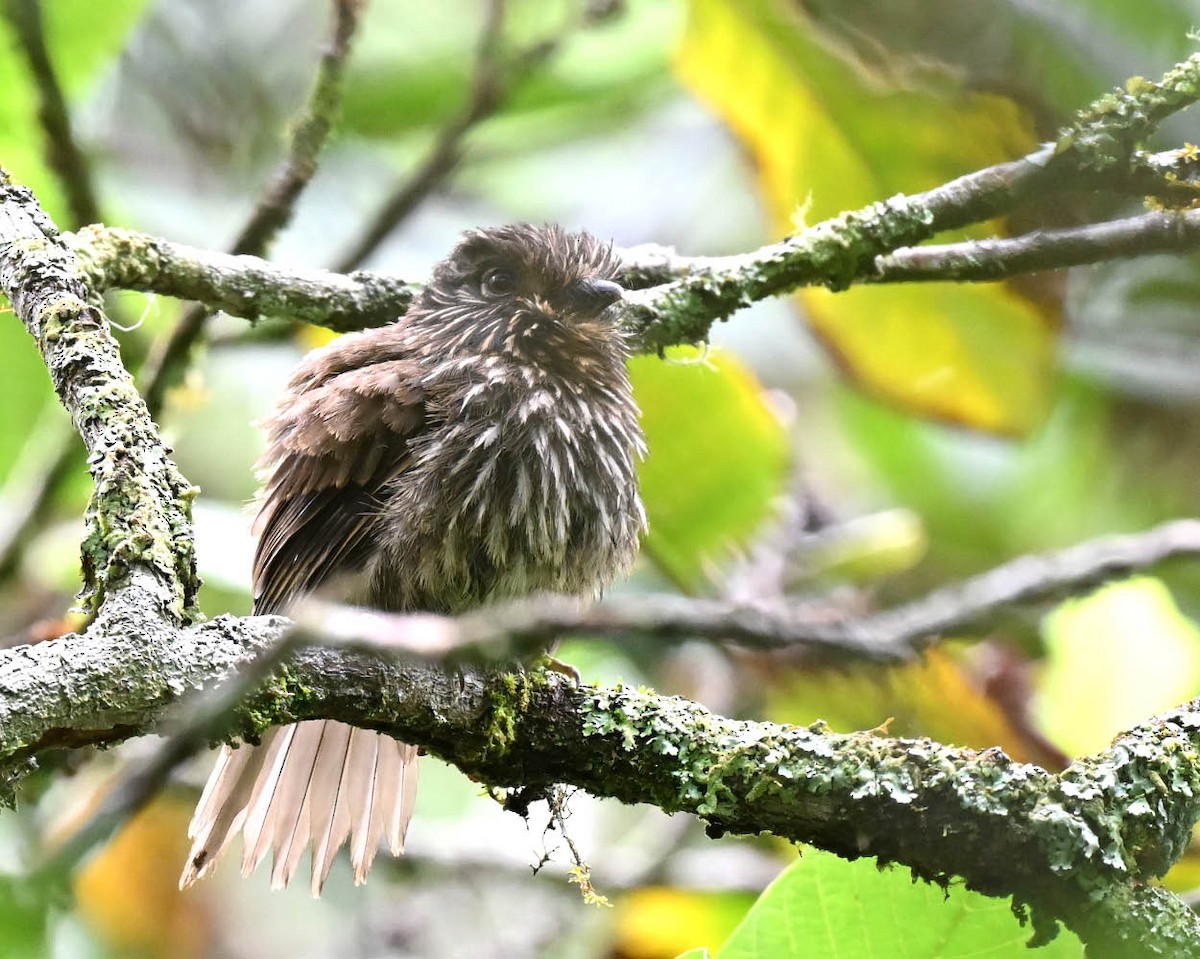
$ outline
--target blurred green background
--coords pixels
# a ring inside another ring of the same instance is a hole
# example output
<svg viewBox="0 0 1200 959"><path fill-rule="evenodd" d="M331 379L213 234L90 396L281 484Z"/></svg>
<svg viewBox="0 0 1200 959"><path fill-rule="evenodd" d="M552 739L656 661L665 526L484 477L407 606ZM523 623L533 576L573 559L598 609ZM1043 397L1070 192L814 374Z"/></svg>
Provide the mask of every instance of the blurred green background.
<svg viewBox="0 0 1200 959"><path fill-rule="evenodd" d="M712 347L633 362L652 452L642 476L653 528L628 590L668 589L749 598L817 596L849 612L877 609L1015 556L1199 512L1200 278L1195 257L1152 257L986 285L879 287L760 303L714 331ZM939 0L630 0L592 4L596 23L563 36L560 49L465 138L462 165L415 208L364 265L419 279L465 227L516 220L555 221L631 244L656 241L697 255L742 252L822 218L1024 154L1097 95L1133 75L1155 76L1189 53L1200 4L1183 0L1065 0L1056 4ZM862 957L949 920L956 931L910 956L1023 955L1024 934L1001 903L910 887L907 876L806 853L726 943L760 891L796 854L769 841L708 840L694 821L575 795L569 827L613 909L588 906L566 879L570 860L559 834L506 813L455 772L428 760L407 857L380 865L364 890L339 865L319 903L302 887L270 894L265 872L243 882L230 867L187 895L174 891L203 760L77 875L72 899L6 895L0 956L467 956L656 959L704 946L724 957L788 955ZM1120 729L1200 692L1200 576L1182 561L1055 607L1018 610L902 669L820 668L800 654L773 658L711 647L572 642L561 651L589 680L646 683L738 715L859 730L893 719L891 733L990 747L1051 767L1103 746ZM108 222L217 250L229 245L279 159L328 32L329 5L315 0L46 0L46 37ZM484 8L470 0L373 0L352 52L342 121L272 258L297 266L333 264L463 106ZM161 422L185 475L202 489L196 512L204 614L247 613L255 428L303 351L328 338L321 330L218 317L195 368L172 389ZM42 465L70 427L21 324L0 316L0 533L16 521ZM78 582L78 539L89 482L81 467L56 488L52 509L0 586L0 638L15 644L55 635ZM21 810L0 815L0 871L14 879L85 811L133 745L40 776ZM0 20L0 162L38 195L64 229L75 225L44 157L35 91L11 28ZM123 352L135 367L172 328L180 303L120 292L109 298ZM1046 201L969 235L1005 233L1138 212L1138 203L1090 194ZM503 49L515 51L561 31L578 4L509 2ZM1160 149L1200 138L1193 116L1166 125ZM1192 856L1168 880L1177 889L1200 885ZM1052 954L1080 956L1081 946L1064 934Z"/></svg>

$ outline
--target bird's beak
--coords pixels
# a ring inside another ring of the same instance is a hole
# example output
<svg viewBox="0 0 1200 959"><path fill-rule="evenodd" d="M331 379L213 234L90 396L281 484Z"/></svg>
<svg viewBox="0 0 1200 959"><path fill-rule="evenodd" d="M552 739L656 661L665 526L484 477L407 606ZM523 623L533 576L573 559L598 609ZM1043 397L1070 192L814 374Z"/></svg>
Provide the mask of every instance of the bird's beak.
<svg viewBox="0 0 1200 959"><path fill-rule="evenodd" d="M595 279L586 279L576 282L570 289L570 298L573 306L582 313L597 315L622 298L625 290L617 283L609 280Z"/></svg>

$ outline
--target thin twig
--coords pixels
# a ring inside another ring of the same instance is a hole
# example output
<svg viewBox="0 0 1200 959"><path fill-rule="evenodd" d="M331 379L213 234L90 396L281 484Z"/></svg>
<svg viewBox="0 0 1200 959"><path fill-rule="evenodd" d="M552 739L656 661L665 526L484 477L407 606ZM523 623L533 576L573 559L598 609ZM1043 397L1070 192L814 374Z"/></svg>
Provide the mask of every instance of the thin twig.
<svg viewBox="0 0 1200 959"><path fill-rule="evenodd" d="M47 48L40 0L6 0L4 12L16 36L16 46L25 57L39 97L39 119L45 139L44 155L47 164L56 174L64 190L74 228L100 221L99 204L89 164L74 136L68 105Z"/></svg>
<svg viewBox="0 0 1200 959"><path fill-rule="evenodd" d="M506 5L503 0L489 0L483 26L476 50L475 66L465 106L440 132L424 158L406 178L397 184L355 244L338 259L333 270L342 274L360 266L378 247L419 205L454 173L462 159L464 141L475 127L495 114L515 87L559 51L573 24L555 36L533 44L507 59L502 55L502 39Z"/></svg>
<svg viewBox="0 0 1200 959"><path fill-rule="evenodd" d="M301 606L295 618L306 642L332 643L358 649L380 649L438 659L450 656L518 657L542 650L552 641L566 635L592 637L633 636L675 640L701 638L765 650L802 647L835 660L886 662L903 660L947 632L975 625L1005 609L1077 593L1107 579L1183 556L1200 556L1200 519L1180 519L1134 534L1102 537L1058 551L1023 556L899 606L867 616L848 618L829 602L733 602L667 594L614 596L593 607L567 597L541 596L453 617L425 614L391 614L313 602Z"/></svg>
<svg viewBox="0 0 1200 959"><path fill-rule="evenodd" d="M261 255L290 219L296 202L316 171L318 157L327 141L339 113L344 85L345 66L364 0L333 0L333 27L331 39L320 60L312 92L292 135L287 154L271 178L254 211L230 247L231 255ZM163 404L167 388L186 364L193 348L202 336L211 313L206 304L198 303L187 308L167 339L147 360L142 372L143 393L153 416L157 415Z"/></svg>
<svg viewBox="0 0 1200 959"><path fill-rule="evenodd" d="M1041 230L1005 240L1000 238L899 249L875 260L876 276L863 278L869 282L956 281L993 281L1019 274L1033 273L1121 258L1129 258L1167 252L1193 252L1200 246L1200 211L1156 211L1125 219L1058 230Z"/></svg>

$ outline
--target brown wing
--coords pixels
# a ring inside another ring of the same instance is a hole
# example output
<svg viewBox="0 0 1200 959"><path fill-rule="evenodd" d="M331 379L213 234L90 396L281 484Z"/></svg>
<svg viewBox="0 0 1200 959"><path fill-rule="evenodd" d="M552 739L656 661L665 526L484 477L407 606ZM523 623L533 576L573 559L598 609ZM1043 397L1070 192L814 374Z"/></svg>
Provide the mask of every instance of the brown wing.
<svg viewBox="0 0 1200 959"><path fill-rule="evenodd" d="M306 362L292 379L285 401L268 423L269 446L261 464L267 476L254 529L259 536L254 572L256 613L281 611L332 577L361 569L371 552L379 501L387 484L409 467L409 442L424 426L424 409L414 362L405 351L402 331L395 327L344 337ZM286 886L306 848L313 849L312 890L318 895L339 848L349 840L357 882L364 878L382 835L398 853L411 812L416 773L416 749L375 733L324 720L270 730L260 747L226 748L206 787L188 832L194 841L180 884L186 886L210 870L239 829L245 834L244 873L251 872L268 852L274 852L273 885Z"/></svg>
<svg viewBox="0 0 1200 959"><path fill-rule="evenodd" d="M325 581L362 569L371 553L379 503L385 487L409 466L408 443L424 425L424 409L414 362L396 348L394 327L343 337L309 360L292 379L292 390L268 424L269 446L261 462L266 479L254 528L258 541L254 567L254 608L256 613L282 612L301 597L318 589ZM371 354L387 357L383 361L355 367ZM370 340L393 337L372 354Z"/></svg>

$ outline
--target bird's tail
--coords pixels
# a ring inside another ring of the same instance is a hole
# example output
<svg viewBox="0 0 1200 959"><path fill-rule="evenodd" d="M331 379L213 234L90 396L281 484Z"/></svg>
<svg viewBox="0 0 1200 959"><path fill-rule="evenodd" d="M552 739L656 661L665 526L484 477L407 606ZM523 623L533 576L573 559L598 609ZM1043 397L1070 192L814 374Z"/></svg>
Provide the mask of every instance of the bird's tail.
<svg viewBox="0 0 1200 959"><path fill-rule="evenodd" d="M417 792L417 748L381 734L332 721L310 721L269 730L259 746L224 747L197 806L187 834L194 842L179 884L184 888L209 872L239 830L244 834L243 875L249 875L269 853L273 853L272 887L281 889L289 883L307 847L312 846L311 887L314 896L319 895L339 848L348 841L356 884L364 882L381 838L385 838L393 855L401 852Z"/></svg>

